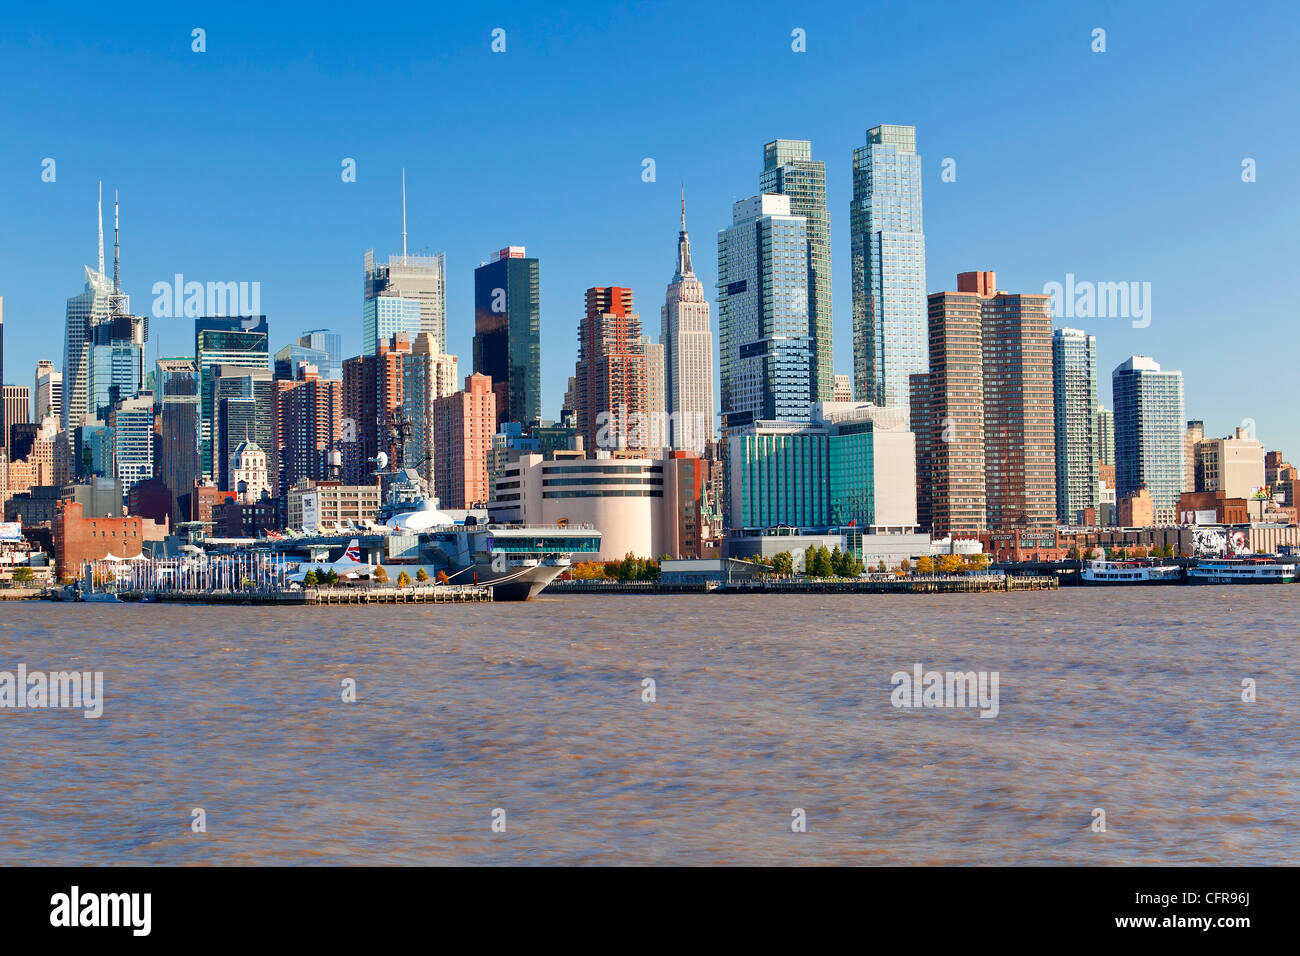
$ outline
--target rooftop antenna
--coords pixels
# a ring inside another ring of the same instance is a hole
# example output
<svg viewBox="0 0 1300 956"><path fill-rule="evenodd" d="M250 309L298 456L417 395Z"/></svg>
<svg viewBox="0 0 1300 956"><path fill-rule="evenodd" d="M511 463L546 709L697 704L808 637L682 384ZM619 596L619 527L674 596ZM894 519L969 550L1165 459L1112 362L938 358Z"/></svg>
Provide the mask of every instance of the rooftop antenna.
<svg viewBox="0 0 1300 956"><path fill-rule="evenodd" d="M407 239L406 216L406 200L405 177L405 171L403 167L402 172L402 213L403 229L402 233L403 237L403 262L405 263L407 255Z"/></svg>
<svg viewBox="0 0 1300 956"><path fill-rule="evenodd" d="M105 265L104 248L103 227L102 204L102 179L99 183L98 216L98 271L102 277L104 273Z"/></svg>
<svg viewBox="0 0 1300 956"><path fill-rule="evenodd" d="M684 188L684 180L681 187L681 229L684 234L686 230L686 208Z"/></svg>

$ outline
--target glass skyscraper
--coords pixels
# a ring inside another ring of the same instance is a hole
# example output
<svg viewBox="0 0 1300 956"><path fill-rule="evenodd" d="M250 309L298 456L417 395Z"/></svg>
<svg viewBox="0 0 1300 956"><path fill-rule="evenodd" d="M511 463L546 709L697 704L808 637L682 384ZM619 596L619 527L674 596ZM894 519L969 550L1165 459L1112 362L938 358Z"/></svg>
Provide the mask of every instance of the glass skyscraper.
<svg viewBox="0 0 1300 956"><path fill-rule="evenodd" d="M914 126L880 125L867 131L867 145L854 149L854 182L851 209L851 251L854 345L854 398L909 410L909 375L928 371L925 242L922 222L921 159L916 151Z"/></svg>
<svg viewBox="0 0 1300 956"><path fill-rule="evenodd" d="M1133 356L1116 368L1112 374L1116 479L1116 494L1122 498L1146 485L1155 508L1176 509L1183 486L1184 395L1182 372L1162 370L1159 364L1149 357Z"/></svg>
<svg viewBox="0 0 1300 956"><path fill-rule="evenodd" d="M807 420L811 401L811 347L808 322L809 284L807 225L804 216L792 214L790 197L779 195L760 195L733 204L733 225L718 232L718 296L722 425L725 432L762 420Z"/></svg>
<svg viewBox="0 0 1300 956"><path fill-rule="evenodd" d="M421 305L417 299L401 297L395 294L384 293L366 299L363 305L362 355L377 355L379 342L389 342L397 333L404 333L412 342L422 332Z"/></svg>
<svg viewBox="0 0 1300 956"><path fill-rule="evenodd" d="M510 246L496 252L491 261L483 263L475 270L475 333L473 343L473 371L492 378L498 423L514 421L526 424L541 416L539 259L527 257L525 246Z"/></svg>
<svg viewBox="0 0 1300 956"><path fill-rule="evenodd" d="M341 336L337 333L322 329L304 332L295 343L291 343L275 353L274 360L275 378L290 380L295 379L298 365L304 362L315 366L320 379L328 381L342 381Z"/></svg>
<svg viewBox="0 0 1300 956"><path fill-rule="evenodd" d="M217 416L214 390L215 378L211 371L216 365L227 365L266 370L270 370L268 324L265 316L241 318L209 317L195 319L195 362L199 385L199 468L202 475L216 479L219 469L214 468L214 428ZM263 447L270 447L269 437Z"/></svg>
<svg viewBox="0 0 1300 956"><path fill-rule="evenodd" d="M441 253L431 256L391 255L386 265L376 263L371 249L364 256L363 301L368 305L370 301L382 295L416 301L414 324L373 335L366 325L371 313L363 310L363 354L375 354L377 340L389 338L397 331L408 331L412 340L421 333L433 334L438 352L445 352L446 334L445 290L445 255Z"/></svg>
<svg viewBox="0 0 1300 956"><path fill-rule="evenodd" d="M789 196L791 214L805 216L807 232L809 319L808 333L811 350L811 401L832 401L834 397L831 280L831 244L830 219L826 203L825 162L811 160L810 141L777 139L764 145L764 168L760 177L760 193Z"/></svg>
<svg viewBox="0 0 1300 956"><path fill-rule="evenodd" d="M1056 459L1056 499L1058 520L1067 523L1076 522L1082 509L1098 507L1099 455L1097 444L1096 411L1097 399L1096 338L1080 330L1062 327L1054 332L1052 341Z"/></svg>
<svg viewBox="0 0 1300 956"><path fill-rule="evenodd" d="M91 346L94 327L106 320L109 314L109 298L112 291L111 281L102 273L87 266L85 270L86 281L83 292L67 300L64 346L64 402L61 414L63 429L71 442L73 429L82 423L86 416L95 414L91 405L89 383L89 350Z"/></svg>

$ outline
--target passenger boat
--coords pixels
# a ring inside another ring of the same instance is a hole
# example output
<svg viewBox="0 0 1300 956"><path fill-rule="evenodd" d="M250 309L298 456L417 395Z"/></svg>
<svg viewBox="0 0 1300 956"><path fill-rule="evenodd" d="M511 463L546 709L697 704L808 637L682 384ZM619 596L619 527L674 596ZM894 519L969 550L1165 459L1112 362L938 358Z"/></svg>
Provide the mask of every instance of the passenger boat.
<svg viewBox="0 0 1300 956"><path fill-rule="evenodd" d="M1083 583L1090 585L1158 585L1179 583L1182 578L1182 569L1176 565L1161 565L1142 560L1120 560L1116 561L1094 560L1086 563L1080 576Z"/></svg>
<svg viewBox="0 0 1300 956"><path fill-rule="evenodd" d="M1188 570L1188 582L1194 584L1253 584L1292 583L1295 579L1295 565L1282 563L1273 555L1202 558Z"/></svg>

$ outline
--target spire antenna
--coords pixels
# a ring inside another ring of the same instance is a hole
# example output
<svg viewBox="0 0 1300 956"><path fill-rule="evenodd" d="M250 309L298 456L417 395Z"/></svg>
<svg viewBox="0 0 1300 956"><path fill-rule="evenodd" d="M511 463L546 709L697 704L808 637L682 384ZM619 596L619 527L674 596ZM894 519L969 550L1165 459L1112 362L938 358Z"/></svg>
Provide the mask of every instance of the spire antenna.
<svg viewBox="0 0 1300 956"><path fill-rule="evenodd" d="M119 272L119 229L118 196L115 189L114 202L114 293L120 293Z"/></svg>
<svg viewBox="0 0 1300 956"><path fill-rule="evenodd" d="M684 187L684 181L681 187L681 227L683 234L686 230L686 205Z"/></svg>
<svg viewBox="0 0 1300 956"><path fill-rule="evenodd" d="M402 233L403 237L403 261L405 262L407 255L407 234L406 211L406 200L405 171L403 167L402 172L402 221L403 229Z"/></svg>
<svg viewBox="0 0 1300 956"><path fill-rule="evenodd" d="M99 183L98 216L98 271L102 277L104 273L105 266L104 247L103 226L102 203L102 179Z"/></svg>

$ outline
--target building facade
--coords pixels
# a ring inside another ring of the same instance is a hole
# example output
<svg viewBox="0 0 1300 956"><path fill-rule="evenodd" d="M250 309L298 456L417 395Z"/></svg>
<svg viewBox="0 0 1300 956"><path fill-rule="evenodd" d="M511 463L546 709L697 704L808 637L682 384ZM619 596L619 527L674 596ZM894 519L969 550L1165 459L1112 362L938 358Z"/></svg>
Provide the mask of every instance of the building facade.
<svg viewBox="0 0 1300 956"><path fill-rule="evenodd" d="M498 424L507 421L529 422L541 417L539 259L527 257L525 246L509 246L495 253L490 261L482 264L475 270L475 333L473 343L473 372L488 376L495 384Z"/></svg>
<svg viewBox="0 0 1300 956"><path fill-rule="evenodd" d="M661 340L664 350L664 382L665 404L669 417L668 442L672 448L701 454L714 433L714 357L709 305L702 284L694 274L685 216L685 201L683 192L676 270L666 292L665 303L661 311Z"/></svg>
<svg viewBox="0 0 1300 956"><path fill-rule="evenodd" d="M579 351L575 369L575 410L579 432L583 434L588 450L645 450L650 447L649 410L649 376L639 315L633 309L632 289L621 287L594 287L587 290L585 314L579 327Z"/></svg>
<svg viewBox="0 0 1300 956"><path fill-rule="evenodd" d="M488 461L497 424L496 398L491 379L475 372L466 378L464 390L433 401L436 457L434 490L443 509L467 509L481 506L489 500Z"/></svg>
<svg viewBox="0 0 1300 956"><path fill-rule="evenodd" d="M927 316L924 232L922 218L921 158L916 151L915 127L883 125L867 130L867 145L854 149L854 179L850 221L854 346L854 398L882 405L907 408L909 403L909 375L927 371Z"/></svg>
<svg viewBox="0 0 1300 956"><path fill-rule="evenodd" d="M1056 458L1057 520L1066 523L1076 523L1085 509L1098 507L1100 452L1097 445L1097 377L1095 336L1070 328L1060 328L1053 333L1052 343Z"/></svg>
<svg viewBox="0 0 1300 956"><path fill-rule="evenodd" d="M806 222L808 277L808 338L810 345L810 401L837 401L834 392L831 280L831 234L829 213L827 208L825 162L812 160L810 141L777 139L764 145L764 166L760 178L760 194L786 195L790 200L790 213L804 217Z"/></svg>
<svg viewBox="0 0 1300 956"><path fill-rule="evenodd" d="M1146 356L1132 356L1112 372L1115 427L1116 493L1121 500L1145 484L1156 509L1175 510L1185 481L1183 457L1184 441L1184 420L1183 381L1181 372L1162 370L1157 362Z"/></svg>

